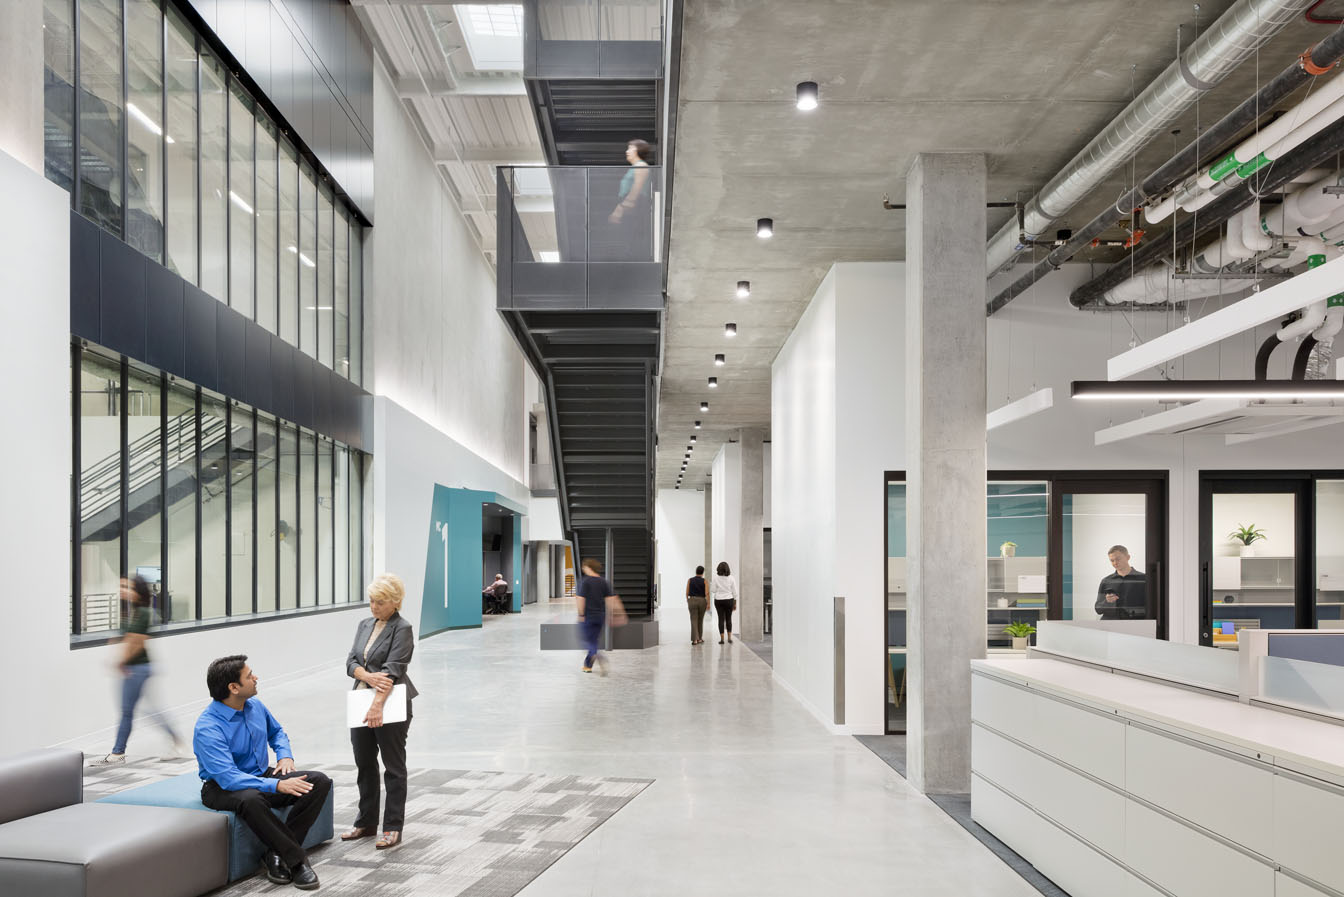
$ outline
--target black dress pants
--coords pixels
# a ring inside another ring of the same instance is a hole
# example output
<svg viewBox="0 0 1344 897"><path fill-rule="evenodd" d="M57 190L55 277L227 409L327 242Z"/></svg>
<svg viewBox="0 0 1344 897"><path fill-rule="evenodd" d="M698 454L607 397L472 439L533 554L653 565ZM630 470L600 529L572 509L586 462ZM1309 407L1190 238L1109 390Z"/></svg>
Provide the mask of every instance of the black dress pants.
<svg viewBox="0 0 1344 897"><path fill-rule="evenodd" d="M331 781L324 773L312 771L296 771L279 777L280 779L303 776L313 787L308 793L298 796L264 792L256 789L229 791L222 789L212 780L207 780L202 787L202 803L211 809L231 811L244 821L257 837L292 869L306 861L306 854L301 844L320 814L331 787ZM292 808L285 821L279 820L270 810L287 806Z"/></svg>
<svg viewBox="0 0 1344 897"><path fill-rule="evenodd" d="M383 779L387 793L387 797L382 826L383 831L399 831L403 829L407 791L406 746L409 727L413 714L409 700L406 721L373 728L363 726L351 728L351 740L357 771L357 782L359 793L358 815L354 825L360 828L378 829L380 790L378 760L381 753L384 770Z"/></svg>

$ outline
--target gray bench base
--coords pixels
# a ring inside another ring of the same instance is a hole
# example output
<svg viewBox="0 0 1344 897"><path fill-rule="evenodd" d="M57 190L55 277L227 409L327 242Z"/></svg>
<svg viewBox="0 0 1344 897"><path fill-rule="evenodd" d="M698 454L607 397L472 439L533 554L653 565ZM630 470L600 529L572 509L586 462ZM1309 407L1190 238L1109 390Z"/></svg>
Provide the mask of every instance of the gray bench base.
<svg viewBox="0 0 1344 897"><path fill-rule="evenodd" d="M604 629L602 648L609 650L642 649L659 645L658 622L655 618L631 619L625 626ZM580 624L575 621L543 623L540 629L540 650L580 650L584 647L581 636Z"/></svg>

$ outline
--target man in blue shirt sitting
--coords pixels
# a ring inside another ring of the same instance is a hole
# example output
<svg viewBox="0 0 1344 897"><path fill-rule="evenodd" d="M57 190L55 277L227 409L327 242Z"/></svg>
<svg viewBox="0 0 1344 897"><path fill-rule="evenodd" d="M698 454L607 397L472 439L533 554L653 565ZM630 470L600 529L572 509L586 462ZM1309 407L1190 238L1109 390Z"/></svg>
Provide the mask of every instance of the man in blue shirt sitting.
<svg viewBox="0 0 1344 897"><path fill-rule="evenodd" d="M296 771L287 734L265 706L256 698L258 679L241 654L213 660L207 671L207 685L213 702L205 709L195 724L193 746L203 784L202 803L209 808L235 812L269 849L264 857L264 870L271 883L291 883L304 891L319 888L319 882L301 845L321 812L332 781L322 772ZM282 823L270 809L291 806L288 818ZM276 764L268 767L268 743L275 750Z"/></svg>

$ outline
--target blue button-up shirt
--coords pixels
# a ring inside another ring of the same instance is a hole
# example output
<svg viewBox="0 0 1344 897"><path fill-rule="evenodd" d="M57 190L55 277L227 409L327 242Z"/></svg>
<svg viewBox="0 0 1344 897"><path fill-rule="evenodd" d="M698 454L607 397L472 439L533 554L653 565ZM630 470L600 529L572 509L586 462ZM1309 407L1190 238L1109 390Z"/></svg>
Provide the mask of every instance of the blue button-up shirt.
<svg viewBox="0 0 1344 897"><path fill-rule="evenodd" d="M193 746L201 779L214 781L222 790L235 791L249 788L274 793L278 779L262 777L268 766L268 744L274 748L277 759L292 758L290 743L282 727L259 699L250 698L241 710L234 710L222 702L214 701L204 710L195 725Z"/></svg>

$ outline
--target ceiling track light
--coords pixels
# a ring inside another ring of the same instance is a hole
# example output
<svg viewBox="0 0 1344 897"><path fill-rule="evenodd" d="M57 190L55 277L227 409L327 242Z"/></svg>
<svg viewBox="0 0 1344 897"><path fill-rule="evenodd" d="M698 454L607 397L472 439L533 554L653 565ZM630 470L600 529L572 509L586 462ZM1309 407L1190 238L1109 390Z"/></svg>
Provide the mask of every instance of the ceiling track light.
<svg viewBox="0 0 1344 897"><path fill-rule="evenodd" d="M767 239L773 236L773 218L759 218L757 222L757 236L762 239Z"/></svg>
<svg viewBox="0 0 1344 897"><path fill-rule="evenodd" d="M726 362L725 354L721 353L716 353L715 355L714 362L716 366L724 366Z"/></svg>
<svg viewBox="0 0 1344 897"><path fill-rule="evenodd" d="M706 401L702 401L700 404L700 412L709 412L709 403Z"/></svg>
<svg viewBox="0 0 1344 897"><path fill-rule="evenodd" d="M1344 399L1344 382L1337 380L1154 380L1150 381L1072 381L1071 396L1076 399L1095 400L1144 400L1173 402L1218 398L1234 398L1252 400Z"/></svg>
<svg viewBox="0 0 1344 897"><path fill-rule="evenodd" d="M810 111L816 109L819 104L819 91L817 82L811 81L798 82L796 89L796 107L801 111Z"/></svg>
<svg viewBox="0 0 1344 897"><path fill-rule="evenodd" d="M738 280L736 287L736 296L739 298L744 299L749 297L751 293L750 282L746 280Z"/></svg>
<svg viewBox="0 0 1344 897"><path fill-rule="evenodd" d="M717 388L718 384L717 377L708 377L708 387L712 389Z"/></svg>

